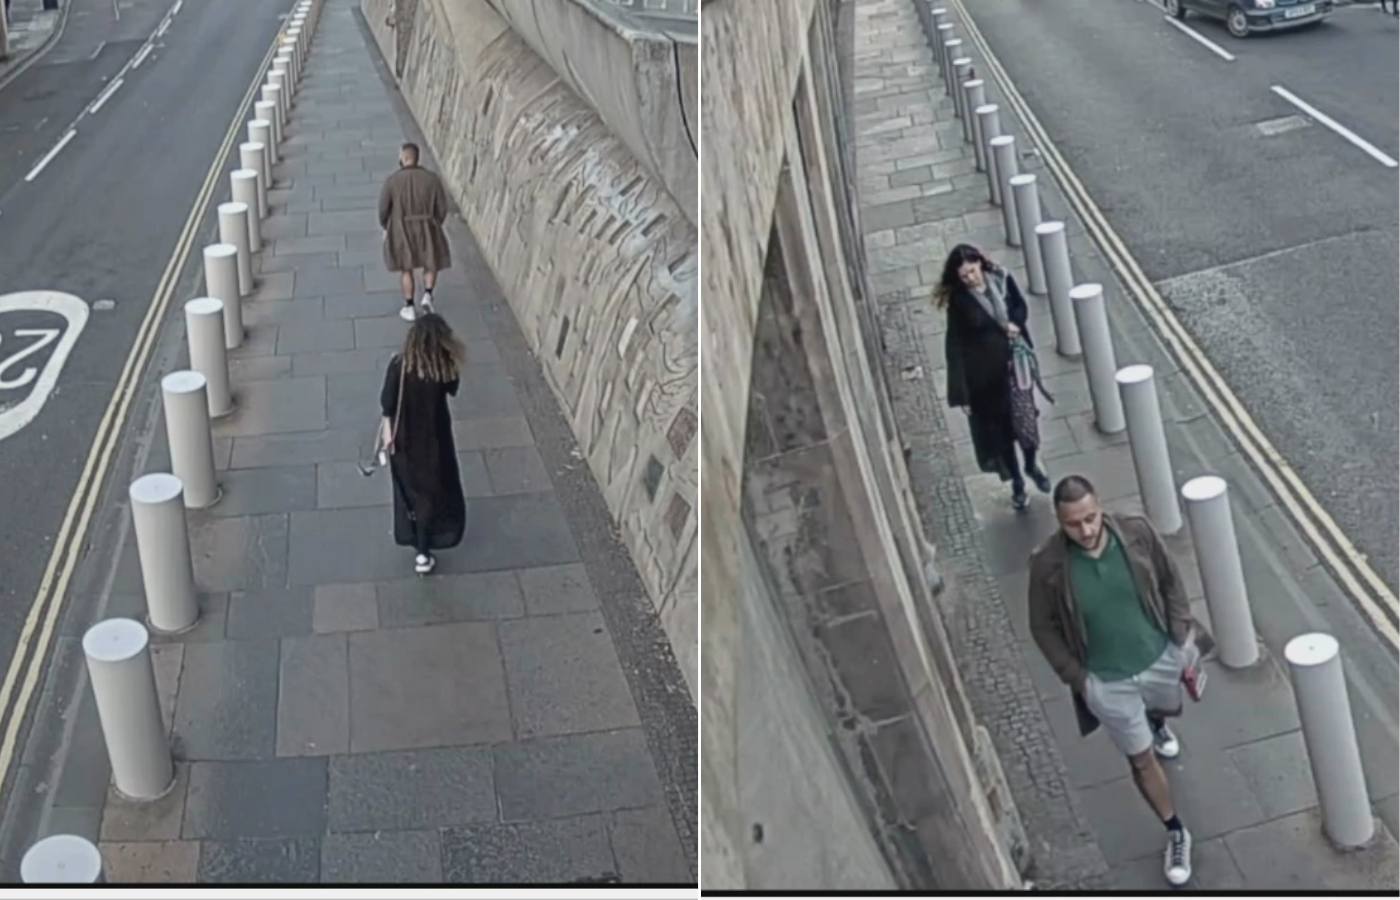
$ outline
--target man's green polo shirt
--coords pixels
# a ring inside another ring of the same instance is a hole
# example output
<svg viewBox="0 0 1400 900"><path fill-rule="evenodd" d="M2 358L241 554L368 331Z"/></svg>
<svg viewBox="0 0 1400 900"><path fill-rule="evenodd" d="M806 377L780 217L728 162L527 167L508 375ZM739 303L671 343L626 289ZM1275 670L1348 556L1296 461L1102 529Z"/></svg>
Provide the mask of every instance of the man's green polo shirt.
<svg viewBox="0 0 1400 900"><path fill-rule="evenodd" d="M1104 681L1123 680L1145 671L1164 651L1168 638L1149 617L1143 607L1122 545L1112 530L1106 530L1108 544L1097 560L1075 542L1070 543L1070 572L1074 594L1087 634L1087 669Z"/></svg>

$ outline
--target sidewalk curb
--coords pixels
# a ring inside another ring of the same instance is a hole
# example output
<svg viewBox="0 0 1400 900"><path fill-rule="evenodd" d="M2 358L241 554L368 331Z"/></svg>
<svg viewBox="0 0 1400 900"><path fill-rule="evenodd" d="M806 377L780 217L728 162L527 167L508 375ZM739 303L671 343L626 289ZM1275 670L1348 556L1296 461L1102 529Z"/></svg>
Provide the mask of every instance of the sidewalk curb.
<svg viewBox="0 0 1400 900"><path fill-rule="evenodd" d="M0 76L0 91L4 89L47 53L59 40L63 36L72 6L72 0L62 7L62 13L57 26L43 43L23 57L7 72Z"/></svg>

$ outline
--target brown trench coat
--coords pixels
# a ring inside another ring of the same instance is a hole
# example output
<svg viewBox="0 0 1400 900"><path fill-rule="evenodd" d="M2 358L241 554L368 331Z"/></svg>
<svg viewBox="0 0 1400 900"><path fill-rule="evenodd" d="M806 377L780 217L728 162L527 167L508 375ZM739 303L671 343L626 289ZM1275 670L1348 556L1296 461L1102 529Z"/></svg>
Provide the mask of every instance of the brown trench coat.
<svg viewBox="0 0 1400 900"><path fill-rule="evenodd" d="M1070 687L1081 735L1088 735L1099 725L1082 698L1087 659L1086 636L1071 584L1069 560L1069 540L1060 528L1030 556L1028 591L1029 625L1034 641L1060 680ZM1135 515L1115 516L1105 512L1104 523L1121 541L1143 608L1151 620L1180 648L1192 635L1202 657L1215 646L1204 626L1193 618L1181 574L1160 536L1146 518ZM1163 716L1179 715L1179 710L1152 710Z"/></svg>
<svg viewBox="0 0 1400 900"><path fill-rule="evenodd" d="M381 190L378 205L378 216L381 227L385 230L384 263L390 271L401 272L419 269L436 272L449 268L451 264L450 251L442 226L448 213L448 200L439 176L418 166L402 167L386 179Z"/></svg>

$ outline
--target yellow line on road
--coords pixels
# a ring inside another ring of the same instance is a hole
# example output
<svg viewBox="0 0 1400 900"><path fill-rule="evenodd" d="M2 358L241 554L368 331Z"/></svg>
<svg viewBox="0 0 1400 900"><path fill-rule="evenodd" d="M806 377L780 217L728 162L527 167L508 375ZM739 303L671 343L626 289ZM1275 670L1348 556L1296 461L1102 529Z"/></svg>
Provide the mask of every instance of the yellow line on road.
<svg viewBox="0 0 1400 900"><path fill-rule="evenodd" d="M0 742L0 782L8 772L16 750L19 732L45 661L62 608L62 601L85 542L89 525L140 378L152 352L163 319L229 153L240 134L243 119L272 60L278 42L274 39L233 117L233 121L201 187L144 318L94 438L85 466L77 482L38 590L25 621L0 690L0 709L5 717L5 729ZM19 682L19 692L12 705L11 696Z"/></svg>
<svg viewBox="0 0 1400 900"><path fill-rule="evenodd" d="M948 0L957 10L969 38L976 44L1008 104L1012 107L1072 206L1169 349L1315 549L1377 629L1393 645L1400 647L1396 621L1400 614L1400 601L1365 559L1255 423L1228 385L1167 305L1048 136L969 15L963 0Z"/></svg>

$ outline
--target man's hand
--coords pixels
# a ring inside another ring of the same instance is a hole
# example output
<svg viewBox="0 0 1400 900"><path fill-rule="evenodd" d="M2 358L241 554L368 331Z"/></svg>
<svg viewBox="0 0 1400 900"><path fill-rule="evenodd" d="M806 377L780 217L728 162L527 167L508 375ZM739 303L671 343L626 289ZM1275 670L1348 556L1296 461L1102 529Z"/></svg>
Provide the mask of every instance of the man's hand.
<svg viewBox="0 0 1400 900"><path fill-rule="evenodd" d="M1014 323L1008 323L1006 327L1006 331L1009 337L1014 338L1020 334L1021 329Z"/></svg>

